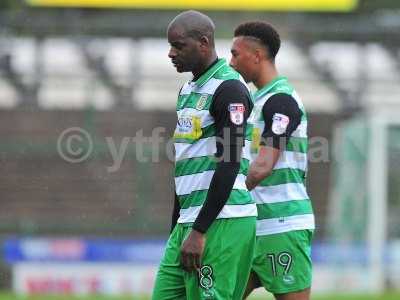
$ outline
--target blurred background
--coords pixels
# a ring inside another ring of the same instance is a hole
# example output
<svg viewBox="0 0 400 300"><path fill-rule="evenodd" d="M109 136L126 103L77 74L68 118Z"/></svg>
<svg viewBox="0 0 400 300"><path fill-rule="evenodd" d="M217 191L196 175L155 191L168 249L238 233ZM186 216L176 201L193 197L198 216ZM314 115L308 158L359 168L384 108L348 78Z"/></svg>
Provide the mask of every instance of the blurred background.
<svg viewBox="0 0 400 300"><path fill-rule="evenodd" d="M177 74L167 56L169 48L165 35L168 23L182 10L193 8L208 14L215 21L218 55L230 59L230 46L234 28L243 21L259 19L271 22L281 34L282 46L277 58L278 70L289 78L301 96L308 112L310 141L308 187L313 202L317 225L313 250L315 299L329 295L330 299L348 299L338 295L351 294L375 295L373 299L400 299L400 241L400 2L396 0L346 0L214 1L66 0L0 0L0 241L2 245L0 267L0 299L15 299L21 295L49 294L62 295L127 295L131 300L151 293L155 273L169 232L173 198L173 166L170 137L176 121L175 102L179 88L191 74Z"/></svg>

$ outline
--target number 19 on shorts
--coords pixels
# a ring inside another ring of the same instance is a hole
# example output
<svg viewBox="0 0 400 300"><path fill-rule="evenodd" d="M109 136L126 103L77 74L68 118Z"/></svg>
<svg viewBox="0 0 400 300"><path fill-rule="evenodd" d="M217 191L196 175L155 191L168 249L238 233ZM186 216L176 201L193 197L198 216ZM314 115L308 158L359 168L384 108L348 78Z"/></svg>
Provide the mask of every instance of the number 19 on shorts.
<svg viewBox="0 0 400 300"><path fill-rule="evenodd" d="M292 263L292 257L290 253L286 252L282 252L277 255L275 254L267 254L268 263L271 265L272 272L273 276L277 276L280 271L280 269L283 269L283 275L287 275L290 270Z"/></svg>

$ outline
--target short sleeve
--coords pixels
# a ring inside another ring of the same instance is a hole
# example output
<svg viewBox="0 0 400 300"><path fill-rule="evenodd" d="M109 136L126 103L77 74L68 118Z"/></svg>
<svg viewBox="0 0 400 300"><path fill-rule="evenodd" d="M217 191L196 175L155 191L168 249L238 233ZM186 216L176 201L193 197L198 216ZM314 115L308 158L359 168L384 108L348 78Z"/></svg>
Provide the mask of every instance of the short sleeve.
<svg viewBox="0 0 400 300"><path fill-rule="evenodd" d="M280 149L287 144L289 138L299 125L301 121L302 113L295 99L291 95L280 93L272 96L267 100L262 109L265 125L262 135L261 144L273 147L274 148Z"/></svg>

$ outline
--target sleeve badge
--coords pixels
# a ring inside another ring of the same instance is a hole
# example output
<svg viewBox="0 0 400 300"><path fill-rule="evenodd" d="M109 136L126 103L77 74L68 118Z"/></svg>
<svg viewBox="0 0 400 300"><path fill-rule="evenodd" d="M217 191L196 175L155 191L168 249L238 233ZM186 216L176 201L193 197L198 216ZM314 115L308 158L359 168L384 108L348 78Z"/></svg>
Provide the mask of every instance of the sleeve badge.
<svg viewBox="0 0 400 300"><path fill-rule="evenodd" d="M289 123L289 117L285 115L279 113L275 113L273 116L272 128L272 132L277 135L280 135L285 133L287 129L287 127Z"/></svg>
<svg viewBox="0 0 400 300"><path fill-rule="evenodd" d="M229 104L228 110L230 114L230 118L231 122L237 125L239 125L243 124L244 120L244 116L245 108L244 104L240 103L231 103L233 104Z"/></svg>

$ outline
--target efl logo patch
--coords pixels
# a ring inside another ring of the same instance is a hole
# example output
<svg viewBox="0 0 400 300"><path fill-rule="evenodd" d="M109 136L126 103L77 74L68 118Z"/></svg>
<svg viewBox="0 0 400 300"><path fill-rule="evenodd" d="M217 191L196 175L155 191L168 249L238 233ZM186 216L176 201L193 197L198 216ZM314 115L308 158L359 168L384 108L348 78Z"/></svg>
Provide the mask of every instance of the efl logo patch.
<svg viewBox="0 0 400 300"><path fill-rule="evenodd" d="M244 118L245 106L241 103L233 103L229 105L228 110L230 113L230 119L234 124L239 125L243 124Z"/></svg>
<svg viewBox="0 0 400 300"><path fill-rule="evenodd" d="M279 113L275 113L273 116L272 129L273 133L280 135L286 132L287 127L289 123L289 117L285 115Z"/></svg>

